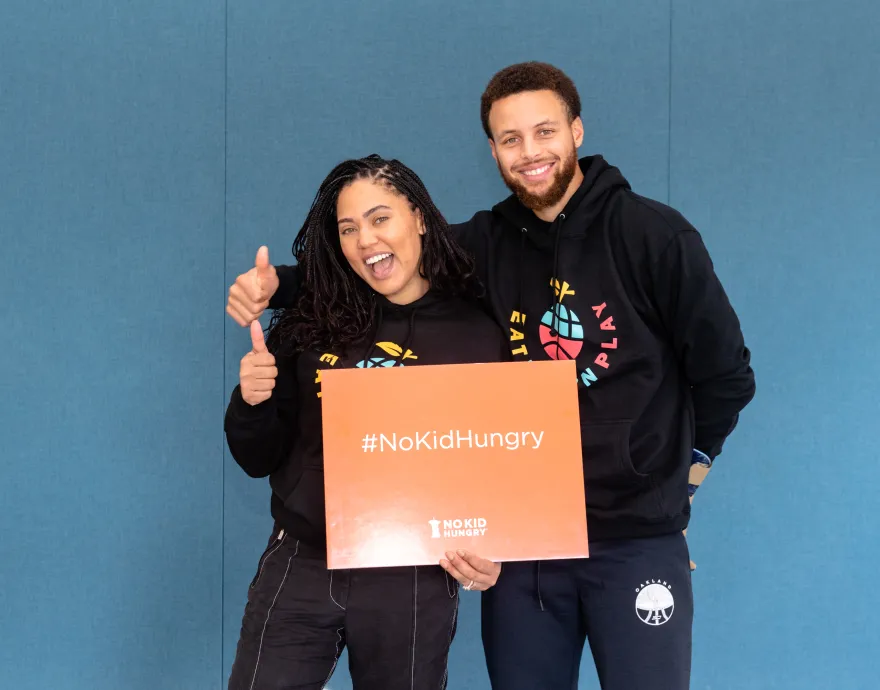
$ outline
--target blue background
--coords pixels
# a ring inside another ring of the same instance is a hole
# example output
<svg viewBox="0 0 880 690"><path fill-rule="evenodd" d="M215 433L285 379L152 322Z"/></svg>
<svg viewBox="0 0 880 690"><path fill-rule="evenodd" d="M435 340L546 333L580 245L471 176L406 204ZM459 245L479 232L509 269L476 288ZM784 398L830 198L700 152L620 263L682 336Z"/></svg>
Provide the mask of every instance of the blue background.
<svg viewBox="0 0 880 690"><path fill-rule="evenodd" d="M226 454L221 419L249 336L223 314L227 286L266 242L276 263L290 261L289 246L320 180L339 159L376 152L401 158L419 172L450 220L461 220L505 195L479 124L479 95L493 71L513 62L536 58L556 63L574 78L582 94L587 135L582 153L602 152L642 194L672 203L702 231L752 347L759 391L697 498L691 530L696 602L693 687L709 690L876 688L873 661L880 650L875 573L880 562L875 434L880 403L878 232L880 225L878 110L880 106L880 7L872 0L647 0L519 2L395 0L382 3L215 0L84 0L78 3L5 0L0 7L0 281L0 687L21 690L225 688L247 589L270 529L267 483L247 479ZM450 688L488 689L479 641L477 596L466 596L451 660ZM587 651L581 688L598 687ZM350 688L344 661L329 688Z"/></svg>

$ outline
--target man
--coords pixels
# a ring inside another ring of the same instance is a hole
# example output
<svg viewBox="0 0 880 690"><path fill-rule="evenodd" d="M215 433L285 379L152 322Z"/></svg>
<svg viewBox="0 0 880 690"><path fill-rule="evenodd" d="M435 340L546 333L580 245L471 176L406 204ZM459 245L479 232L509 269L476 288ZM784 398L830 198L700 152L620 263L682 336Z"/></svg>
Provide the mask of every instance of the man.
<svg viewBox="0 0 880 690"><path fill-rule="evenodd" d="M581 653L587 639L604 690L679 690L689 686L693 608L688 550L683 534L690 516L689 478L693 458L699 458L692 476L702 478L754 393L754 377L738 321L697 231L674 209L635 194L619 171L598 155L577 160L584 133L578 92L570 79L557 68L540 62L508 66L491 79L481 99L482 124L499 171L513 195L455 228L460 242L473 254L495 318L509 329L512 359L574 359L577 363L590 553L590 559L505 564L496 586L483 595L483 641L492 686L498 690L576 689ZM262 252L255 267L232 285L227 312L245 326L265 309L291 305L296 293L296 267L272 267ZM464 583L480 579L479 569L460 557L448 567Z"/></svg>

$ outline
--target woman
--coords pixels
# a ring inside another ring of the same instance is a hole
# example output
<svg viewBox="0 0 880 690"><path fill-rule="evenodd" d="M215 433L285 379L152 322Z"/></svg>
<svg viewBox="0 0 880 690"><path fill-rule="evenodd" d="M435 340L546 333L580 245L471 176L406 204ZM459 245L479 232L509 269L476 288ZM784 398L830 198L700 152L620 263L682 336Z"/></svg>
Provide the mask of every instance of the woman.
<svg viewBox="0 0 880 690"><path fill-rule="evenodd" d="M258 321L251 324L253 350L241 360L240 383L233 392L224 423L228 444L235 460L251 477L270 477L275 528L251 584L229 687L233 689L324 688L344 647L348 647L352 680L356 690L445 688L448 651L455 632L459 579L470 589L485 590L496 582L501 566L475 556L448 554L439 566L328 571L326 564L320 371L327 368L491 362L507 358L508 346L496 324L472 303L476 288L470 260L452 239L446 223L418 177L400 162L372 156L339 164L323 182L294 245L303 280L296 306L275 315L265 342Z"/></svg>

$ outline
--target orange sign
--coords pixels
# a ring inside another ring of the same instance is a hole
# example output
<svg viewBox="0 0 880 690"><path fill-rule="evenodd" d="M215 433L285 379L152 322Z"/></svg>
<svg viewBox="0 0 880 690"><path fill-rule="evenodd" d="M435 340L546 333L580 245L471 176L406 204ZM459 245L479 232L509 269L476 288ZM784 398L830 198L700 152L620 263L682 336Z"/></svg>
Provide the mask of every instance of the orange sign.
<svg viewBox="0 0 880 690"><path fill-rule="evenodd" d="M322 370L322 396L328 559L330 569L406 565L437 564L447 550L464 549L495 561L588 557L587 533L575 362L535 362Z"/></svg>

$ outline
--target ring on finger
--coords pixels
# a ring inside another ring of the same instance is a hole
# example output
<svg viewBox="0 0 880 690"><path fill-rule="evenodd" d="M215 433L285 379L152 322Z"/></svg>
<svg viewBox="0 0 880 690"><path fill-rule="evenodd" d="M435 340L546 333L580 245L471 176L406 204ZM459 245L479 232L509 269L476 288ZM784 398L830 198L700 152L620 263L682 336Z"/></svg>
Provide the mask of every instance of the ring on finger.
<svg viewBox="0 0 880 690"><path fill-rule="evenodd" d="M472 590L475 584L475 582L472 578L468 584L463 586L464 590L468 591Z"/></svg>

